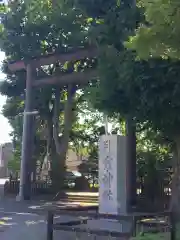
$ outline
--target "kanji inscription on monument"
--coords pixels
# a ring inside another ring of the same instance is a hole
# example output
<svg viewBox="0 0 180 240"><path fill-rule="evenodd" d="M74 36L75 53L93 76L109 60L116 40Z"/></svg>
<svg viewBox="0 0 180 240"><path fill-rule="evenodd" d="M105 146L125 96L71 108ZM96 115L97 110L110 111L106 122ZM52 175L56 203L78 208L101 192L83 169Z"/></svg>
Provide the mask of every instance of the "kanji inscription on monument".
<svg viewBox="0 0 180 240"><path fill-rule="evenodd" d="M116 184L114 181L116 181L116 176L114 176L114 168L116 164L114 160L116 156L114 154L114 147L110 138L110 136L104 136L104 139L101 139L100 144L100 151L99 158L100 156L99 163L99 173L100 193L100 201L104 203L102 204L106 204L106 209L107 211L114 210L110 208L114 208L114 202L116 198L116 191L113 189Z"/></svg>
<svg viewBox="0 0 180 240"><path fill-rule="evenodd" d="M102 183L103 181L104 187L103 198L105 198L105 200L113 200L113 193L111 189L112 187L113 176L112 169L113 159L109 156L109 152L108 154L105 158L103 162L104 168L104 174L102 178Z"/></svg>

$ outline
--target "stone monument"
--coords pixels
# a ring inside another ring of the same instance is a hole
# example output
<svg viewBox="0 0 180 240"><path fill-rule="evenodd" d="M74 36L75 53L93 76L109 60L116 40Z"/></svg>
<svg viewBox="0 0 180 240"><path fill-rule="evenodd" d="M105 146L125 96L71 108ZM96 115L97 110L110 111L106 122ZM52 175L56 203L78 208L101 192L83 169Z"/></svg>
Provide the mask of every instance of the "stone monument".
<svg viewBox="0 0 180 240"><path fill-rule="evenodd" d="M128 168L127 145L127 136L111 135L104 135L100 137L99 150L99 212L105 214L123 215L127 215L128 203L129 192L128 173Z"/></svg>
<svg viewBox="0 0 180 240"><path fill-rule="evenodd" d="M128 165L127 138L126 136L110 135L107 134L100 137L99 148L99 213L102 214L124 216L128 215L128 203L129 193L128 170L129 169ZM126 221L123 217L121 220L108 219L104 219L92 220L88 223L90 228L104 230L113 231L121 233L126 233L131 231L132 227L132 221L128 217Z"/></svg>

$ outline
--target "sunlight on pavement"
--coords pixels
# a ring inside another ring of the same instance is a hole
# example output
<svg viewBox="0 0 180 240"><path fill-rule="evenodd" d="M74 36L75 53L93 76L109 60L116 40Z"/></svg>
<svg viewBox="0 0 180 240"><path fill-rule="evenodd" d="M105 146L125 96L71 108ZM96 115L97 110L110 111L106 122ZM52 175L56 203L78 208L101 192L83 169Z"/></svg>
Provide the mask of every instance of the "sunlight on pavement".
<svg viewBox="0 0 180 240"><path fill-rule="evenodd" d="M1 220L8 221L8 220L12 220L12 218L8 217L2 217Z"/></svg>
<svg viewBox="0 0 180 240"><path fill-rule="evenodd" d="M18 224L13 222L9 222L7 221L12 220L12 218L8 218L4 217L5 218L1 218L0 221L0 228L4 226L9 226L16 225Z"/></svg>
<svg viewBox="0 0 180 240"><path fill-rule="evenodd" d="M0 221L0 225L4 225L5 223L5 221Z"/></svg>
<svg viewBox="0 0 180 240"><path fill-rule="evenodd" d="M45 223L45 221L43 220L35 221L31 221L27 220L29 221L25 221L25 224L28 226L37 224L41 223Z"/></svg>
<svg viewBox="0 0 180 240"><path fill-rule="evenodd" d="M41 206L29 206L29 208L33 209L37 209L43 207Z"/></svg>
<svg viewBox="0 0 180 240"><path fill-rule="evenodd" d="M74 206L72 205L85 206L98 206L98 203L94 203L88 202L90 203L86 202L74 202L70 203L70 205ZM68 203L67 204L68 206Z"/></svg>
<svg viewBox="0 0 180 240"><path fill-rule="evenodd" d="M10 220L11 216L7 219L6 216L2 216L2 218L0 218L0 240L17 240L21 239L32 240L39 240L43 239L44 240L46 236L46 220L44 216L40 216L36 214L22 213L14 213L16 212L12 213L12 220L11 219ZM3 214L7 214L7 212L3 212L5 213L0 213ZM6 220L1 220L4 219Z"/></svg>
<svg viewBox="0 0 180 240"><path fill-rule="evenodd" d="M14 214L19 215L29 215L34 216L32 215L36 215L38 214L32 213L28 213L20 212L22 213L18 212Z"/></svg>
<svg viewBox="0 0 180 240"><path fill-rule="evenodd" d="M78 196L76 195L81 196L95 196L93 197L99 196L99 193L95 192L67 192L66 194L71 196L75 195L73 196Z"/></svg>
<svg viewBox="0 0 180 240"><path fill-rule="evenodd" d="M0 220L0 225L6 226L10 226L17 225L17 223L13 223L1 222Z"/></svg>

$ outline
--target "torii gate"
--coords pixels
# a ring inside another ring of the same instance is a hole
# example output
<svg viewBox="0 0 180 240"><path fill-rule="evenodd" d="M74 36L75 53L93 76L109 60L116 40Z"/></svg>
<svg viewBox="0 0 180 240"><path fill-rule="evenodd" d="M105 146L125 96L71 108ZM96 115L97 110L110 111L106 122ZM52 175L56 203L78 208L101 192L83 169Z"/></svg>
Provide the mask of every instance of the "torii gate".
<svg viewBox="0 0 180 240"><path fill-rule="evenodd" d="M62 86L67 85L74 83L81 84L86 84L90 80L97 76L96 70L91 70L84 72L75 72L68 74L61 75L48 77L41 79L33 79L33 74L34 70L43 66L57 63L58 62L62 64L68 61L74 61L81 60L87 58L92 58L97 56L97 50L94 48L83 49L85 48L80 48L74 52L59 54L51 54L46 56L42 56L38 58L31 59L26 62L22 60L13 63L9 63L8 67L12 72L16 72L20 70L26 70L26 89L25 106L23 122L23 134L22 143L21 162L20 185L19 191L18 200L29 200L31 195L31 169L30 165L32 157L33 137L33 133L32 129L34 124L34 115L38 113L33 107L33 88L40 87L48 84L51 85L58 85Z"/></svg>
<svg viewBox="0 0 180 240"><path fill-rule="evenodd" d="M21 154L21 163L20 186L19 191L18 200L29 200L31 195L31 169L30 165L32 157L33 136L33 132L34 116L37 112L33 107L33 88L40 87L47 85L58 85L62 86L74 83L81 84L87 84L89 80L97 77L97 73L96 70L88 70L85 72L75 72L68 74L48 77L41 79L33 79L33 71L36 69L46 65L54 64L58 62L62 64L68 61L74 61L81 60L87 58L92 58L97 56L97 49L92 48L85 49L81 48L71 53L55 54L51 54L46 56L42 56L38 58L31 59L27 62L23 61L18 61L13 63L9 63L9 67L10 71L15 72L23 69L26 70L26 90L25 107L23 123L22 153ZM127 130L128 128L127 134L129 141L129 154L128 161L130 162L129 167L130 167L129 172L130 172L129 177L131 183L130 185L132 189L130 200L134 201L136 194L136 188L135 184L136 178L136 162L135 158L136 153L134 151L135 148L132 145L132 136L134 132L132 130L132 125L128 123Z"/></svg>

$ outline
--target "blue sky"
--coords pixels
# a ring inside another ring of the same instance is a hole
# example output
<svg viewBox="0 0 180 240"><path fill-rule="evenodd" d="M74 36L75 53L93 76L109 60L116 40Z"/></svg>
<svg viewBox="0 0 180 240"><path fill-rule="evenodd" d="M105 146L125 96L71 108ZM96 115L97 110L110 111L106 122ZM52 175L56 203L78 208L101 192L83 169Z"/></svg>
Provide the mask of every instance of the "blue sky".
<svg viewBox="0 0 180 240"><path fill-rule="evenodd" d="M4 117L1 113L2 109L3 104L4 105L6 98L5 96L0 95L0 144L5 143L10 141L11 139L9 135L11 131L11 128L9 124L7 119L5 118ZM0 65L4 57L4 55L1 51L0 54ZM5 77L0 71L0 81L2 81Z"/></svg>

